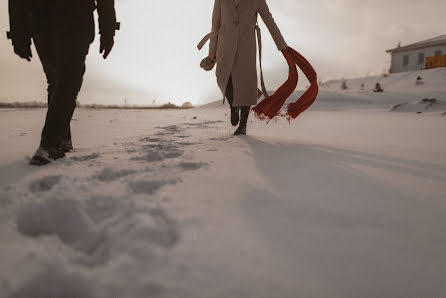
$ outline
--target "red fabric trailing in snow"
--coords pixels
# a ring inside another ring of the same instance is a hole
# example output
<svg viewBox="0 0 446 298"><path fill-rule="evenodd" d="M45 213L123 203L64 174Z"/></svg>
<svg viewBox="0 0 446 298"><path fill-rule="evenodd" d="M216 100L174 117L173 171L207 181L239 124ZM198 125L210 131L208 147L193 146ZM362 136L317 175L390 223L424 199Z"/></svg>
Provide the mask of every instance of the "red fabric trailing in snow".
<svg viewBox="0 0 446 298"><path fill-rule="evenodd" d="M282 52L289 66L289 75L287 81L272 95L266 98L257 105L253 109L257 117L263 120L266 119L270 120L278 116L286 117L289 120L294 119L311 106L316 99L318 92L317 75L314 69L308 61L300 54L292 48L282 51ZM285 113L281 113L281 110L286 100L290 97L297 87L298 81L298 73L296 65L297 65L303 72L311 84L308 90L295 102L288 105Z"/></svg>

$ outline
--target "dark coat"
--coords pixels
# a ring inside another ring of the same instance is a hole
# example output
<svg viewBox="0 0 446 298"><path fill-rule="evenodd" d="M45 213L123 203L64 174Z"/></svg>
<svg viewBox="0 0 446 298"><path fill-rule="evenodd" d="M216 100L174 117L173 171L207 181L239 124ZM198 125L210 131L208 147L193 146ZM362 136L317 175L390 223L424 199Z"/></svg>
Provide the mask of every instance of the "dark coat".
<svg viewBox="0 0 446 298"><path fill-rule="evenodd" d="M87 34L93 42L95 31L94 18L93 14L94 10L98 9L100 34L113 35L116 29L116 20L114 4L114 0L15 0L9 0L10 30L10 37L15 41L20 41L31 36L35 31L51 29L56 29L57 33L66 36L70 35Z"/></svg>

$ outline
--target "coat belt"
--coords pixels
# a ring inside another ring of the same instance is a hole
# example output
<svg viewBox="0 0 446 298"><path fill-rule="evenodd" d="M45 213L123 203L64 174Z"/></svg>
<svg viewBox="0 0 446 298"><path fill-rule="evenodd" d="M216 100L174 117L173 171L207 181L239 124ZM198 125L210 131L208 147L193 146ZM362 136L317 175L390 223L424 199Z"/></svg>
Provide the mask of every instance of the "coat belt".
<svg viewBox="0 0 446 298"><path fill-rule="evenodd" d="M262 45L261 30L257 23L255 29L257 37L258 45L259 56L260 66L260 75L262 92L265 98L269 97L268 92L267 92L264 80L262 62ZM197 47L200 51L206 43L212 38L216 36L217 36L218 32L211 32L206 35L203 38L197 46Z"/></svg>
<svg viewBox="0 0 446 298"><path fill-rule="evenodd" d="M200 51L206 43L212 38L218 35L217 34L216 32L211 32L209 33L205 36L203 38L197 46Z"/></svg>

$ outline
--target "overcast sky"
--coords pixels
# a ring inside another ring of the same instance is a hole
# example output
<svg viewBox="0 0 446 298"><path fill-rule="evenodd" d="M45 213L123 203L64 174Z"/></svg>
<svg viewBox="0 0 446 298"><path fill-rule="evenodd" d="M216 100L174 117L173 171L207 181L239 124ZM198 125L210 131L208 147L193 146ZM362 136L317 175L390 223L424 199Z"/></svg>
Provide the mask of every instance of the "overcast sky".
<svg viewBox="0 0 446 298"><path fill-rule="evenodd" d="M199 61L207 55L207 47L199 53L195 46L204 35L210 31L213 0L118 0L116 4L117 15L123 29L117 33L115 47L107 62L99 57L97 41L92 45L88 60L84 87L80 95L80 100L85 103L122 103L125 99L134 104L150 104L153 100L180 103L188 100L196 104L220 98L214 72L206 73L199 68ZM306 57L315 67L321 80L378 74L388 69L390 58L384 51L395 46L401 41L402 45L441 35L446 33L446 0L417 0L266 0L288 44ZM43 100L45 95L44 77L37 58L31 64L20 60L13 55L11 46L2 33L0 40L0 101L25 100ZM265 75L268 89L274 89L286 78L287 72L285 61L274 45L269 34L263 26ZM3 33L9 28L7 6L7 0L0 0L0 29Z"/></svg>

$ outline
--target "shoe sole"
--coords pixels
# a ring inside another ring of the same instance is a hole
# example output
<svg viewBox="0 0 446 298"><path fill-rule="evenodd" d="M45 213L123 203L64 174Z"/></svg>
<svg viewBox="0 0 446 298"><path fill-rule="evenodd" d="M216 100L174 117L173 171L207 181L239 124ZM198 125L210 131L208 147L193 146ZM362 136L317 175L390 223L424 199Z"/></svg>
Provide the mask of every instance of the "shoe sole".
<svg viewBox="0 0 446 298"><path fill-rule="evenodd" d="M246 135L246 132L235 131L234 134L234 135L238 136L239 135Z"/></svg>
<svg viewBox="0 0 446 298"><path fill-rule="evenodd" d="M34 156L30 161L30 165L37 166L42 166L50 164L52 161L39 156Z"/></svg>

